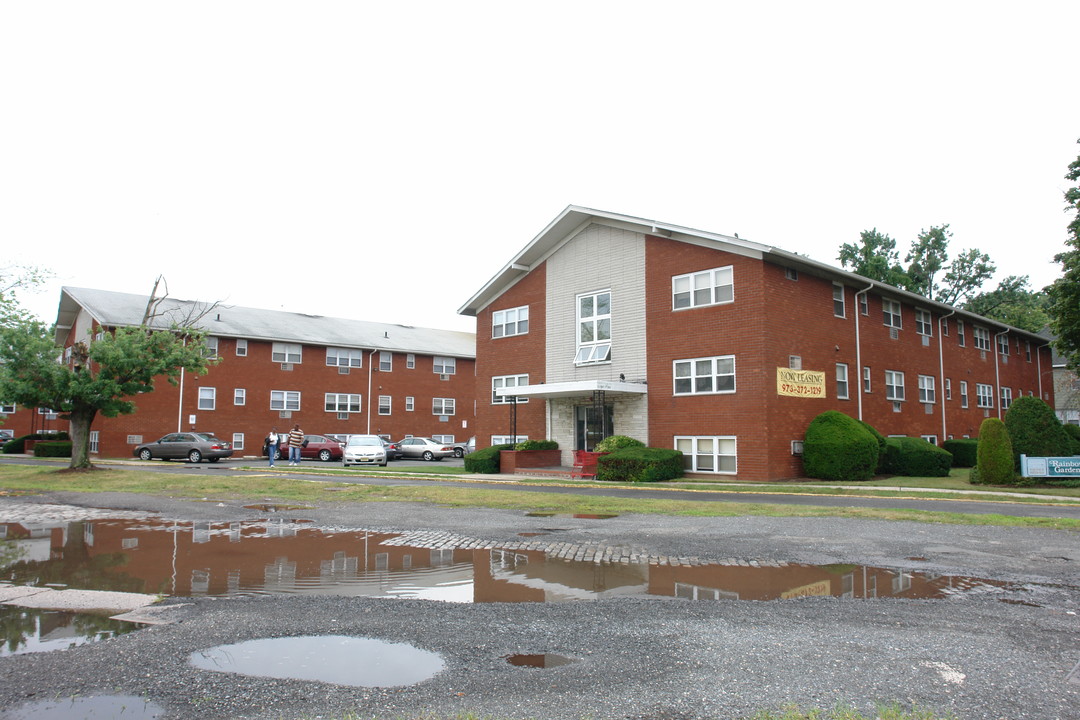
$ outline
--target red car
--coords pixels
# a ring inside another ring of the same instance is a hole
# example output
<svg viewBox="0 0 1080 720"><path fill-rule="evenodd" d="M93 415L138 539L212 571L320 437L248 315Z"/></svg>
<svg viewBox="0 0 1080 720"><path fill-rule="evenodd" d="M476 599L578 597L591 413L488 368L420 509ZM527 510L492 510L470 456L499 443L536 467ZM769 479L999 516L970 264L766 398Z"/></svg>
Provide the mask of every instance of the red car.
<svg viewBox="0 0 1080 720"><path fill-rule="evenodd" d="M343 454L342 446L337 440L323 435L305 435L303 445L301 449L301 459L316 459L326 462L340 460ZM288 458L287 444L283 443L278 446L278 450L275 459ZM262 455L268 455L267 446L264 445ZM288 437L282 433L281 438Z"/></svg>

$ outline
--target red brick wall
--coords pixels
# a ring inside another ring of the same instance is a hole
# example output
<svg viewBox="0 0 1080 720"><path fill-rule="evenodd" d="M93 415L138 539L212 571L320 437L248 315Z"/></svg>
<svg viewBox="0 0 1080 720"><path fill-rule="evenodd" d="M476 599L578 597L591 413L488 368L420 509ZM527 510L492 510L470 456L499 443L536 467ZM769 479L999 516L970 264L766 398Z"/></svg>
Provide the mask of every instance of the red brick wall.
<svg viewBox="0 0 1080 720"><path fill-rule="evenodd" d="M506 375L528 374L530 385L546 381L546 264L542 264L523 278L482 311L477 318L477 359L475 395L477 399L477 448L489 447L491 435L510 435L512 405L491 403L492 377ZM546 403L542 398L517 405L517 434L534 439L546 439ZM529 332L524 335L492 339L492 312L521 307L529 306Z"/></svg>

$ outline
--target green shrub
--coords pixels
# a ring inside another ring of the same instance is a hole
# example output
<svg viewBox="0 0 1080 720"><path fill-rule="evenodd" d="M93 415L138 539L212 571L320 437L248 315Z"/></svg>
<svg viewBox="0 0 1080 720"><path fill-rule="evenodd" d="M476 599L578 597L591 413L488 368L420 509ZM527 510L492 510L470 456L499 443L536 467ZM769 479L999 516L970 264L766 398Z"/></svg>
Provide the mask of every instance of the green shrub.
<svg viewBox="0 0 1080 720"><path fill-rule="evenodd" d="M878 465L875 471L879 473L883 471L883 465L885 461L886 451L886 438L875 428L861 419L856 421L872 434L878 442L879 456Z"/></svg>
<svg viewBox="0 0 1080 720"><path fill-rule="evenodd" d="M886 458L883 464L885 472L900 476L913 477L947 477L953 462L952 454L922 438L906 437L891 437L886 439Z"/></svg>
<svg viewBox="0 0 1080 720"><path fill-rule="evenodd" d="M637 482L656 482L674 479L682 476L684 469L683 454L677 450L661 448L629 447L598 457L597 479L604 481Z"/></svg>
<svg viewBox="0 0 1080 720"><path fill-rule="evenodd" d="M1014 460L1014 469L1020 469L1020 455L1039 457L1049 457L1072 456L1073 441L1051 407L1041 399L1033 396L1025 396L1015 399L1005 416L1004 422L1010 438Z"/></svg>
<svg viewBox="0 0 1080 720"><path fill-rule="evenodd" d="M52 433L36 432L11 439L3 444L2 452L6 454L21 454L25 452L25 443L27 440L64 441L71 439L66 431Z"/></svg>
<svg viewBox="0 0 1080 720"><path fill-rule="evenodd" d="M553 450L558 449L558 442L551 440L526 440L516 444L513 449L518 451L537 450Z"/></svg>
<svg viewBox="0 0 1080 720"><path fill-rule="evenodd" d="M464 467L467 472L479 474L496 474L500 472L500 451L505 450L511 450L515 446L508 444L503 445L496 445L474 451L464 457Z"/></svg>
<svg viewBox="0 0 1080 720"><path fill-rule="evenodd" d="M1066 433L1070 438L1072 442L1071 453L1073 455L1080 455L1080 425L1067 424L1063 424Z"/></svg>
<svg viewBox="0 0 1080 720"><path fill-rule="evenodd" d="M971 482L980 484L1003 485L1015 484L1016 476L1013 463L1013 450L1009 433L1004 423L996 418L986 418L980 426L977 453L977 463L971 474Z"/></svg>
<svg viewBox="0 0 1080 720"><path fill-rule="evenodd" d="M33 446L33 453L35 457L71 457L72 451L72 441L40 441Z"/></svg>
<svg viewBox="0 0 1080 720"><path fill-rule="evenodd" d="M977 456L978 440L973 438L963 438L959 439L946 440L943 444L944 449L953 455L953 467L975 467L977 460Z"/></svg>
<svg viewBox="0 0 1080 720"><path fill-rule="evenodd" d="M813 419L808 427L805 435L803 457L804 474L812 478L845 481L864 481L872 478L878 466L879 458L879 445L874 435L855 419L837 411L826 411Z"/></svg>
<svg viewBox="0 0 1080 720"><path fill-rule="evenodd" d="M594 452L604 452L609 453L626 448L633 447L645 447L644 443L628 436L622 435L612 435L600 441L594 448Z"/></svg>

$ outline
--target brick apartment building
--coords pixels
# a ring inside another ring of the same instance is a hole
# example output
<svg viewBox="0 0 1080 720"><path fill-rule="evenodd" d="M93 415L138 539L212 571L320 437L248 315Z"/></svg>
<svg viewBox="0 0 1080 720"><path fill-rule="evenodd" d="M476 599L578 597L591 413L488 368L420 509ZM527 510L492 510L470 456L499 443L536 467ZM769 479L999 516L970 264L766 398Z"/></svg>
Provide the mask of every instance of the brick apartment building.
<svg viewBox="0 0 1080 720"><path fill-rule="evenodd" d="M153 392L136 397L137 413L115 418L96 417L92 428L91 451L101 457L130 457L134 446L176 431L206 430L234 444L237 456L261 454L263 439L273 425L284 431L297 422L308 433L377 434L395 440L408 435L433 437L445 442L465 440L474 435L474 334L223 305L214 308L196 324L207 332L207 350L221 359L205 376L186 374L177 387L161 380ZM66 348L107 329L141 324L149 298L144 295L65 287L61 291L56 330L57 345ZM27 409L6 405L4 430L15 436L37 430L67 430L67 423L47 409ZM151 323L168 329L173 321L193 317L205 311L206 304L168 299L157 308L162 315Z"/></svg>
<svg viewBox="0 0 1080 720"><path fill-rule="evenodd" d="M604 436L623 433L655 446L682 450L690 473L730 475L748 479L780 479L801 475L800 447L809 421L824 410L835 409L868 422L885 435L921 436L936 443L955 437L976 437L984 417L1002 417L1012 399L1028 393L1053 404L1052 354L1045 338L780 249L732 237L570 205L458 311L477 318L476 364L478 448L504 441L510 436L558 440L567 464L574 449L590 449Z"/></svg>

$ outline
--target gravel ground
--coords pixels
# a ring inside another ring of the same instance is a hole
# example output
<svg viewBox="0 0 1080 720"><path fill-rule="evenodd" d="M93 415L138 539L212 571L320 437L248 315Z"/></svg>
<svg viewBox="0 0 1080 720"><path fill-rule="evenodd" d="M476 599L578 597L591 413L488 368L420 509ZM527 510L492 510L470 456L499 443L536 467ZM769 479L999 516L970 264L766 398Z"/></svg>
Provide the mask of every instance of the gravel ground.
<svg viewBox="0 0 1080 720"><path fill-rule="evenodd" d="M324 506L302 513L319 525L388 530L431 530L499 545L520 541L519 533L558 528L557 540L589 547L634 547L655 556L720 561L865 564L1012 581L1012 589L940 600L851 600L816 598L771 602L622 599L551 604L454 604L429 601L297 596L248 599L170 599L178 621L65 651L0 657L0 717L36 717L16 714L23 703L119 694L146 698L175 720L227 718L400 718L467 713L498 718L621 718L677 720L743 717L788 703L827 709L842 701L868 714L876 702L911 703L964 719L1080 719L1080 677L1070 677L1080 660L1080 536L1072 532L834 519L619 517L599 522L562 517L530 518L518 512L381 504ZM441 655L446 667L426 682L397 688L355 688L315 682L261 678L196 669L188 660L191 653L246 640L305 635L346 635L409 644ZM189 520L244 520L260 514L240 507L138 496L58 494L0 500L0 521L42 512L40 503L144 511ZM541 669L511 666L504 657L513 654L555 653L577 660L571 664Z"/></svg>

